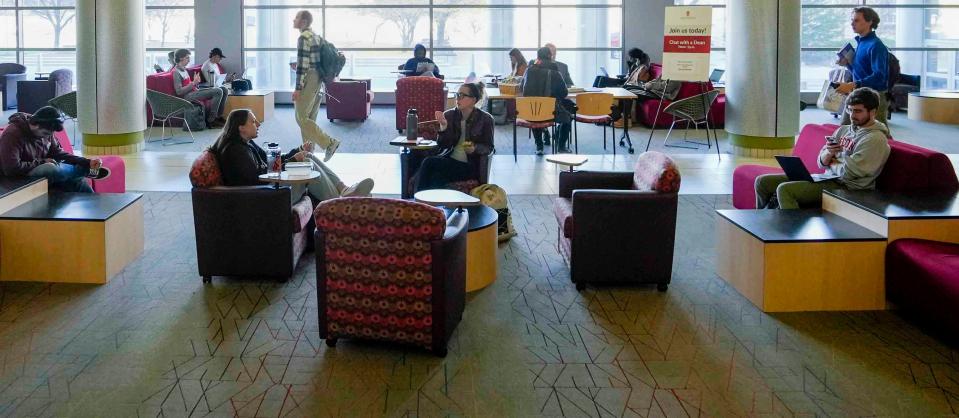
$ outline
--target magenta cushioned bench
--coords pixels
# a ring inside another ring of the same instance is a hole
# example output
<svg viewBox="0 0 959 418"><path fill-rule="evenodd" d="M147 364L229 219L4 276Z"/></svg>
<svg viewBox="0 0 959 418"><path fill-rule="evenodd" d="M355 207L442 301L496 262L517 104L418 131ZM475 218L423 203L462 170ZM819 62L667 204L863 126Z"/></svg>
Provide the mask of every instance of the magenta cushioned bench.
<svg viewBox="0 0 959 418"><path fill-rule="evenodd" d="M946 335L955 336L959 329L959 318L956 314L956 307L959 302L959 244L915 239L899 239L887 246L886 257L886 298L904 312L925 323L933 324Z"/></svg>
<svg viewBox="0 0 959 418"><path fill-rule="evenodd" d="M934 190L956 190L959 185L953 166L945 154L914 145L890 139L891 153L877 181L877 189L885 191ZM796 142L792 155L800 157L810 173L823 173L816 161L819 151L825 143L825 136L833 133L838 126L834 125L819 125L811 124L803 127ZM755 209L755 180L759 175L782 172L781 168L758 165L743 165L736 168L733 175L733 206L738 209Z"/></svg>

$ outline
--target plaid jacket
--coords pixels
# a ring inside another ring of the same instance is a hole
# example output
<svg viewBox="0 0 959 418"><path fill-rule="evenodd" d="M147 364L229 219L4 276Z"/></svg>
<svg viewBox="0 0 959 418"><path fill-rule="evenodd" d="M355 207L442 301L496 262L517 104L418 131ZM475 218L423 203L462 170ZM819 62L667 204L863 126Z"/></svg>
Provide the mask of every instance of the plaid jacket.
<svg viewBox="0 0 959 418"><path fill-rule="evenodd" d="M321 54L322 38L314 33L311 28L306 28L302 30L297 42L297 49L296 90L301 90L305 87L306 75L310 70L314 69L315 63L320 62L321 58Z"/></svg>

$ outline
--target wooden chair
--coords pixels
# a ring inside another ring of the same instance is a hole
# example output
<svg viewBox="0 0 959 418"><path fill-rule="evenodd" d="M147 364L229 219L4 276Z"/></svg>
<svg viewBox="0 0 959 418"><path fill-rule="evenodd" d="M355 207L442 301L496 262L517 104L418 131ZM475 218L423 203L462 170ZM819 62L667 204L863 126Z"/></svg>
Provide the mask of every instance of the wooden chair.
<svg viewBox="0 0 959 418"><path fill-rule="evenodd" d="M578 109L574 119L574 151L578 154L578 123L599 124L603 126L604 142L604 150L607 150L606 141L606 126L612 127L612 138L615 143L615 128L612 123L611 111L614 101L614 96L609 93L597 93L581 93L576 96L576 101ZM616 147L614 143L613 150L614 156L616 152Z"/></svg>
<svg viewBox="0 0 959 418"><path fill-rule="evenodd" d="M555 114L556 99L551 97L516 97L516 110L517 114L513 126L513 146L514 162L517 161L517 139L516 130L517 126L525 127L531 129L542 129L555 127Z"/></svg>

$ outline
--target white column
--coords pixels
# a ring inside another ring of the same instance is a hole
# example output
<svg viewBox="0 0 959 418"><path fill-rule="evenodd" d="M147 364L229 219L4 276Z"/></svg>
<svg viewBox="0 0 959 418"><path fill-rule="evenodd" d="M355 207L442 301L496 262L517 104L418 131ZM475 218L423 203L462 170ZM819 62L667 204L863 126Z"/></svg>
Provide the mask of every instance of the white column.
<svg viewBox="0 0 959 418"><path fill-rule="evenodd" d="M800 42L801 8L800 0L729 0L727 4L727 86L726 91L727 103L725 128L737 153L755 156L764 156L781 152L792 147L792 141L799 129Z"/></svg>
<svg viewBox="0 0 959 418"><path fill-rule="evenodd" d="M144 44L144 0L77 0L77 44L78 108L80 129L83 133L83 149L85 153L95 154L135 152L143 148L143 134L146 127L145 103Z"/></svg>

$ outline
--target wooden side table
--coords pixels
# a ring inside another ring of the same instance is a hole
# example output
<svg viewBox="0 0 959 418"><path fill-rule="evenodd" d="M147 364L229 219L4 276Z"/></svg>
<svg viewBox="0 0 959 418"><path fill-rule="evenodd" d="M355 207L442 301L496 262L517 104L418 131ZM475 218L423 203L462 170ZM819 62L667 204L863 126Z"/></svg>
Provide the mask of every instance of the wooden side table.
<svg viewBox="0 0 959 418"><path fill-rule="evenodd" d="M262 122L273 117L274 109L274 92L269 90L250 90L248 91L231 93L227 98L224 110L224 115L228 115L232 110L245 108L250 109L259 121Z"/></svg>

